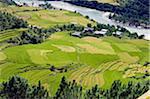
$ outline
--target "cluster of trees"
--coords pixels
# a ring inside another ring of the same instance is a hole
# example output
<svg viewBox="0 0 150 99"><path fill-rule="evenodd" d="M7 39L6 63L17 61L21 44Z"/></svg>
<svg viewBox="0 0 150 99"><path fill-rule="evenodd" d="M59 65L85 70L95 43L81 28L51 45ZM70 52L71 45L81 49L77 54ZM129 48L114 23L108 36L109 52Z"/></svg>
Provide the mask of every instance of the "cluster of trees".
<svg viewBox="0 0 150 99"><path fill-rule="evenodd" d="M57 91L54 99L135 99L137 98L146 92L150 89L150 81L145 81L141 83L136 83L136 84L132 82L128 82L128 84L125 84L127 85L121 83L121 81L117 80L113 82L110 88L110 89L105 90L98 87L98 85L95 86L91 89L85 91L85 93L82 87L83 86L77 85L77 83L75 81L71 82L67 82L65 78L63 77L61 82L60 85L59 89Z"/></svg>
<svg viewBox="0 0 150 99"><path fill-rule="evenodd" d="M0 2L1 2L8 5L16 5L16 3L12 0L0 0Z"/></svg>
<svg viewBox="0 0 150 99"><path fill-rule="evenodd" d="M20 34L21 35L13 38L11 38L6 42L11 43L12 43L16 45L31 44L35 44L43 42L45 39L49 37L49 35L50 35L55 32L56 32L56 30L52 28L48 29L44 29L31 26L27 31L24 31Z"/></svg>
<svg viewBox="0 0 150 99"><path fill-rule="evenodd" d="M104 34L107 36L114 36L119 38L123 38L138 39L143 39L144 37L144 35L137 36L139 35L135 32L136 33L131 33L130 31L125 28L118 26L120 25L116 26L107 24L106 26L106 24L102 24L98 23L98 24L92 27L92 26L93 25L89 24L86 26L94 29L94 31L102 31L100 30L104 29L108 31ZM87 36L101 37L103 35L94 34L93 32L91 33L84 33L83 32L82 37ZM117 34L117 32L120 32L122 34Z"/></svg>
<svg viewBox="0 0 150 99"><path fill-rule="evenodd" d="M41 43L47 39L50 35L56 32L65 31L80 31L80 32L84 30L84 26L72 24L67 24L63 25L58 25L52 28L46 29L41 28L32 26L26 31L23 31L19 36L12 38L11 38L6 42L11 43L15 45L32 44L36 44ZM101 24L98 23L98 24L92 27L91 26L91 24L89 24L86 26L93 28L95 32L96 31L99 31L103 29L107 29L107 33L104 35L109 36L113 36L121 38L127 38L127 37L131 39L143 39L144 37L144 35L138 36L138 34L136 33L131 33L126 29L122 27L118 26L116 27L112 25L112 26L108 24L109 25ZM112 34L116 32L119 31L123 33L120 35L118 35ZM83 37L88 35L88 37L89 35L85 33L84 33L85 34L81 36ZM93 36L98 37L98 35L91 35L90 33L90 36Z"/></svg>
<svg viewBox="0 0 150 99"><path fill-rule="evenodd" d="M143 39L144 37L144 35L137 36L139 35L135 32L133 33L132 33L128 30L125 28L119 26L119 24L116 28L116 26L107 24L108 25L102 24L96 24L98 25L94 26L94 30L97 30L98 31L102 29L107 29L107 31L105 35L108 36L113 36L121 38L125 38L136 39ZM118 32L122 33L120 35L116 33Z"/></svg>
<svg viewBox="0 0 150 99"><path fill-rule="evenodd" d="M47 90L45 89L44 88L41 84L40 80L38 84L39 85L31 86L29 85L27 80L18 76L15 76L11 78L10 77L9 81L1 83L0 90L0 97L3 99L48 99L49 95Z"/></svg>
<svg viewBox="0 0 150 99"><path fill-rule="evenodd" d="M39 4L39 8L40 7L44 9L52 9L53 8L51 4L47 2L44 3L46 4Z"/></svg>
<svg viewBox="0 0 150 99"><path fill-rule="evenodd" d="M0 96L4 99L135 99L137 98L146 92L150 89L150 82L149 80L138 83L129 82L126 84L122 84L121 81L118 80L114 81L109 89L102 89L97 86L99 85L96 85L90 89L89 90L85 90L73 80L73 82L68 82L64 76L61 81L58 89L55 95L53 96L51 96L49 95L47 90L41 85L40 80L37 86L30 86L27 81L23 78L16 76L14 76L6 82L4 82L1 84L0 91Z"/></svg>
<svg viewBox="0 0 150 99"><path fill-rule="evenodd" d="M55 27L58 31L82 31L84 28L85 27L80 25L74 24L68 24L66 25L59 25Z"/></svg>
<svg viewBox="0 0 150 99"><path fill-rule="evenodd" d="M8 13L4 12L0 12L0 31L7 30L8 29L21 28L25 28L29 25L28 24L27 22L12 15Z"/></svg>
<svg viewBox="0 0 150 99"><path fill-rule="evenodd" d="M147 0L125 0L127 1L123 0L119 0L119 2L122 6L122 13L116 14L112 14L112 15L110 14L109 18L112 19L114 19L116 21L126 23L127 23L128 21L129 25L133 25L137 27L138 26L142 26L146 28L148 27L146 26L150 24L149 17L149 1Z"/></svg>
<svg viewBox="0 0 150 99"><path fill-rule="evenodd" d="M149 6L149 1L147 0L117 0L120 4L120 6L116 5L113 5L104 3L100 3L96 1L79 0L71 0L69 1L65 1L71 3L71 4L75 4L75 5L87 7L103 11L106 11L115 13L116 14L112 14L108 17L111 19L113 19L117 21L125 23L129 23L129 25L139 26L141 25L146 28L147 28L150 23L149 18L149 10L148 12ZM142 25L143 23L144 25L144 26ZM124 3L125 2L127 3Z"/></svg>
<svg viewBox="0 0 150 99"><path fill-rule="evenodd" d="M27 31L23 31L20 36L12 38L8 40L8 43L12 43L16 45L31 44L35 44L40 43L47 39L52 33L66 30L69 31L73 31L71 30L78 31L79 31L83 29L83 26L71 24L68 24L64 25L59 25L52 28L46 29L35 27L31 26Z"/></svg>

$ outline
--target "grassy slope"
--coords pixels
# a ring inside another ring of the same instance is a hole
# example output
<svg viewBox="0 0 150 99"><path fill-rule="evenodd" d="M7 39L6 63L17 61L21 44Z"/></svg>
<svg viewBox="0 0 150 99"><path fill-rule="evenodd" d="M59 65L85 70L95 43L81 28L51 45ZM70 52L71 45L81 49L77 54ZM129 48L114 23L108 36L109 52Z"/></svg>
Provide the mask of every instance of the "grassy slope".
<svg viewBox="0 0 150 99"><path fill-rule="evenodd" d="M20 7L8 6L10 7L0 8L0 11L6 11L10 13L12 13L19 17L23 18L23 19L28 21L29 24L38 26L46 28L54 26L58 24L61 24L74 23L86 26L89 23L94 23L90 21L79 14L78 14L71 12L67 11L53 10L43 10L38 8L30 7ZM39 11L31 11L34 9L39 9ZM26 11L27 10L29 11Z"/></svg>
<svg viewBox="0 0 150 99"><path fill-rule="evenodd" d="M136 65L135 63L143 63L149 59L148 52L148 41L142 40L122 40L112 37L105 37L100 39L88 37L81 39L69 36L68 32L59 32L54 34L47 40L43 43L34 45L32 44L8 48L0 52L1 55L0 60L0 64L1 72L0 81L4 81L8 79L11 75L19 75L28 79L31 84L36 84L40 79L43 85L49 90L51 94L55 93L57 89L62 76L66 76L70 80L76 79L78 83L83 84L84 88L88 88L96 84L97 84L104 88L108 88L114 80L120 79L125 83L130 80L138 81L132 78L127 78L123 77L129 75L125 75L124 70L129 67L129 64L135 64L135 67L131 66L133 72ZM66 23L75 22L80 23L81 25L85 25L91 21L89 21L78 14L75 14L71 12L65 11L55 11L41 10L34 13L32 10L36 8L26 7L22 7L20 8L11 6L11 8L1 8L1 10L5 10L19 16L24 18L26 20L31 24L39 25L46 28L58 24L62 24ZM58 73L52 72L47 68L51 67L47 64L51 64L58 67L67 66L70 64L75 68L64 73ZM129 60L133 59L135 61L122 61L125 57L131 58ZM13 34L11 30L8 30L6 34ZM150 68L144 68L141 66L140 68L144 70L150 70ZM69 52L69 48L73 48L73 52ZM27 9L30 11L22 12ZM139 73L141 71L135 71ZM30 16L30 18L26 16ZM17 34L15 30L15 33Z"/></svg>
<svg viewBox="0 0 150 99"><path fill-rule="evenodd" d="M121 50L118 46L112 45L113 44L119 42L120 45L125 43L131 45L134 43L130 40L120 40L112 37L108 37L101 39L95 39L97 44L97 41L103 42L111 44L111 47L115 50L115 54L114 55L108 54L102 53L104 54L94 54L87 52L81 47L77 46L77 42L79 44L89 44L94 47L101 49L101 48L95 46L93 42L90 43L84 40L86 39L81 39L69 36L68 32L60 32L54 34L45 42L41 44L32 45L32 44L28 45L18 46L10 48L4 50L3 53L7 56L6 63L0 65L2 70L1 77L0 76L1 81L6 80L11 76L14 74L17 74L22 76L28 79L31 84L36 84L38 80L41 80L44 86L48 87L50 91L53 95L56 90L62 76L66 76L71 80L75 79L86 88L92 87L94 84L98 84L104 88L108 88L113 81L119 79L123 81L125 83L130 80L137 81L134 79L129 78L125 78L124 79L123 74L124 69L128 67L129 63L120 62L119 60L118 53L123 52L129 53L128 52L128 51ZM49 65L46 64L52 64L55 66L59 67L66 66L71 63L78 64L77 66L79 66L79 62L80 64L84 64L79 67L64 73L57 73L49 71ZM75 49L75 52L71 52L63 51L55 46L52 45L58 45L69 46ZM146 45L141 46L137 44L136 49L140 50L143 49L141 48L148 49L147 48L146 44L149 42L142 40L139 41L142 42ZM141 58L144 58L144 53L140 52L136 52L136 50L135 49L135 53L138 53L142 55ZM43 69L39 70L38 68L39 67L43 67L47 69ZM145 57L145 61L149 61ZM24 71L24 69L30 70L28 71ZM39 66L37 67L33 67L35 66ZM140 60L137 61L140 62ZM132 58L132 53L131 56Z"/></svg>
<svg viewBox="0 0 150 99"><path fill-rule="evenodd" d="M46 27L54 26L58 24L73 23L81 24L82 25L86 26L87 23L91 23L90 21L82 17L78 14L73 14L72 12L55 10L50 11L46 10L43 11L42 9L41 11L33 12L28 13L28 12L17 13L17 15L22 17L27 20L28 20L29 24L41 26L40 27L48 28Z"/></svg>

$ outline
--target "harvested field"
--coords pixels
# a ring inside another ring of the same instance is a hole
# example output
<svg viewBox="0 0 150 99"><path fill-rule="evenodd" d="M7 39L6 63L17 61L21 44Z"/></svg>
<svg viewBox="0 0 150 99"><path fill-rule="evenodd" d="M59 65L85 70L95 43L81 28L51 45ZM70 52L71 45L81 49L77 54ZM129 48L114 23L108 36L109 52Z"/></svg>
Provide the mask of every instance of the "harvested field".
<svg viewBox="0 0 150 99"><path fill-rule="evenodd" d="M90 44L78 44L76 45L85 50L85 52L93 54L113 54L115 53L111 53L106 50L98 48L98 47L93 46Z"/></svg>
<svg viewBox="0 0 150 99"><path fill-rule="evenodd" d="M52 46L56 47L62 51L67 52L75 52L77 50L73 47L64 45L56 45L52 44Z"/></svg>
<svg viewBox="0 0 150 99"><path fill-rule="evenodd" d="M85 37L81 39L83 40L90 43L92 42L93 43L100 44L102 41L102 39L100 39L93 37Z"/></svg>
<svg viewBox="0 0 150 99"><path fill-rule="evenodd" d="M29 49L28 51L27 49L28 55L29 53L30 58L32 61L32 62L36 63L40 63L47 62L48 58L46 55L48 54L46 53L50 53L54 51L50 50L46 50L40 49Z"/></svg>

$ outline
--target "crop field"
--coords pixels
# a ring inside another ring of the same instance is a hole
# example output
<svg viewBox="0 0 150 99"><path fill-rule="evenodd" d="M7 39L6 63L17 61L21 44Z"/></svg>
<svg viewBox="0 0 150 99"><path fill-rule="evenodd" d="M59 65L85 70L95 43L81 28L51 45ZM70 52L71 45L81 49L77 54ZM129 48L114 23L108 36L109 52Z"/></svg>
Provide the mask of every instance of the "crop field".
<svg viewBox="0 0 150 99"><path fill-rule="evenodd" d="M7 11L7 12L15 14L16 16L25 20L27 20L30 25L35 25L40 27L47 28L55 26L59 24L59 25L71 23L78 24L85 26L89 23L93 23L93 22L87 19L79 14L67 11L57 10L45 10L37 8L31 7L19 7L9 6L11 7L7 7L1 8L0 6L0 11Z"/></svg>
<svg viewBox="0 0 150 99"><path fill-rule="evenodd" d="M89 23L93 23L93 22L89 20L77 13L69 12L71 11L57 10L44 10L39 8L33 7L18 7L10 6L8 7L0 7L0 11L3 11L11 13L22 19L27 20L30 25L35 25L40 27L47 28L55 26L59 24L59 25L71 23L78 24L85 26Z"/></svg>
<svg viewBox="0 0 150 99"><path fill-rule="evenodd" d="M69 32L65 31L63 32L59 32L55 33L46 41L44 43L33 45L32 44L19 46L8 48L0 52L0 61L5 61L0 64L1 70L1 74L0 81L4 81L8 79L11 75L19 75L28 79L31 84L36 84L40 79L43 85L47 87L52 94L54 94L58 86L62 76L66 76L70 80L76 80L80 84L84 86L84 88L91 88L95 84L97 84L104 88L109 88L112 82L119 79L125 83L130 80L135 81L140 81L130 77L140 73L144 75L144 71L146 70L150 71L150 67L145 67L139 64L134 64L141 61L140 58L146 57L144 53L142 53L142 49L148 49L148 46L138 46L127 40L122 40L119 44L119 39L111 37L97 38L86 37L81 39L69 36ZM53 72L49 70L51 64L57 67L70 66L71 69L66 72L62 73L57 72ZM140 41L146 44L149 41ZM101 43L106 50L101 48ZM136 70L139 66L143 68ZM120 45L125 48L120 48L119 45ZM121 50L128 48L130 50ZM131 68L129 70L125 71L127 68ZM129 47L125 46L122 46L123 45L129 45ZM87 39L91 39L91 41L87 41ZM130 46L134 46L131 50ZM137 54L129 54L132 52ZM148 58L144 60L148 61ZM98 51L94 50L97 49Z"/></svg>
<svg viewBox="0 0 150 99"><path fill-rule="evenodd" d="M8 39L16 36L20 34L18 33L22 33L20 32L26 30L24 29L12 29L14 30L10 30L2 31L0 33L0 42L3 41L8 40Z"/></svg>
<svg viewBox="0 0 150 99"><path fill-rule="evenodd" d="M149 50L148 45L149 41L143 40L134 40L120 39L113 37L105 37L101 38L89 37L79 38L70 36L71 31L65 31L61 32L57 32L51 35L45 42L38 44L31 44L16 46L5 48L5 44L0 44L0 82L6 81L10 77L14 75L19 75L24 78L28 79L30 84L37 84L40 79L43 86L48 89L51 95L54 95L63 76L67 77L67 79L71 81L74 80L79 84L83 85L84 89L86 88L90 88L96 84L106 89L110 87L110 86L114 80L120 80L124 83L131 81L137 82L146 79L150 79L150 78L143 78L137 79L133 77L138 76L144 75L146 71L150 72L150 66L143 66L144 63L149 61ZM39 9L37 12L32 10L36 8L21 8L19 9L15 7L11 7L8 12L14 13L17 16L21 17L29 22L29 24L35 25L46 28L60 24L72 23L72 22L86 26L87 23L93 23L82 16L78 14L66 11L55 10L43 10ZM14 30L8 30L0 32L0 41L6 40L19 34L23 29L16 29ZM51 66L55 66L57 68L65 68L68 70L64 72L52 71L50 70ZM28 9L28 11L24 11L24 9ZM0 10L5 10L2 7Z"/></svg>
<svg viewBox="0 0 150 99"><path fill-rule="evenodd" d="M38 10L40 11L26 12L20 12L16 13L17 15L26 20L30 23L29 24L35 25L46 28L57 25L57 24L61 24L72 23L78 24L86 26L87 23L93 23L91 22L87 19L83 17L79 14L72 14L72 12L66 11L54 10L48 11L50 10Z"/></svg>
<svg viewBox="0 0 150 99"><path fill-rule="evenodd" d="M3 11L8 12L14 14L18 12L23 12L30 11L30 12L34 10L34 9L38 9L41 10L39 8L33 7L24 7L10 6L6 5L5 7L1 6L0 7L0 11Z"/></svg>

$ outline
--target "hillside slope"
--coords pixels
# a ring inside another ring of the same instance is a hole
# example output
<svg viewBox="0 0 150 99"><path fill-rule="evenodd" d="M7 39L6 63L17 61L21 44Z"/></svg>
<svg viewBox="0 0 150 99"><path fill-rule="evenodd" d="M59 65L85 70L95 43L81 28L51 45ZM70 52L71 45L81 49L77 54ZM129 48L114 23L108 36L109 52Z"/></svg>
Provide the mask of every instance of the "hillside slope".
<svg viewBox="0 0 150 99"><path fill-rule="evenodd" d="M10 0L0 0L0 2L6 4L11 5L15 5L16 3L14 1Z"/></svg>

